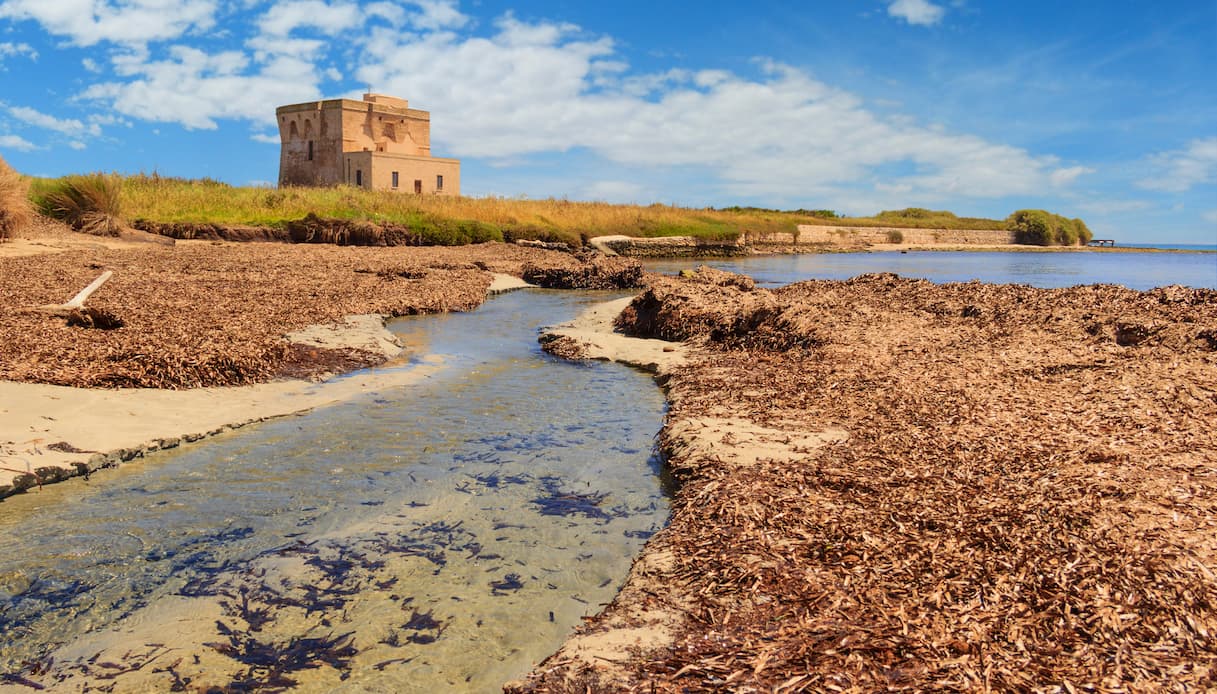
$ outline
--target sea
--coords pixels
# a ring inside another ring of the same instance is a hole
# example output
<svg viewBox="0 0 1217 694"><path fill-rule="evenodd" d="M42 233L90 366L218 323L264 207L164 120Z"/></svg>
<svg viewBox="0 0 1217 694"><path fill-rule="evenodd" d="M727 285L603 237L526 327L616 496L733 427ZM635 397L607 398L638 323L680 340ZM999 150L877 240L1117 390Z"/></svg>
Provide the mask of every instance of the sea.
<svg viewBox="0 0 1217 694"><path fill-rule="evenodd" d="M670 274L701 264L750 276L763 286L773 287L809 279L847 279L861 274L889 272L908 277L922 278L941 283L978 281L1052 288L1096 284L1116 284L1140 291L1173 284L1196 288L1217 289L1217 245L1180 245L1118 251L1092 250L1040 252L1034 251L888 251L759 256L696 260L659 260L643 262L648 270Z"/></svg>

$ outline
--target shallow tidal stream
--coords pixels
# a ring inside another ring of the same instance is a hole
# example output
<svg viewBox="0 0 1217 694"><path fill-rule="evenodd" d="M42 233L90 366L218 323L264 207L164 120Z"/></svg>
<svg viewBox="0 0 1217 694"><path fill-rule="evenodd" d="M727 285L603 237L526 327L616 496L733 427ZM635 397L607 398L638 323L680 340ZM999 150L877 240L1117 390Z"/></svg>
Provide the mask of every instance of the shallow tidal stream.
<svg viewBox="0 0 1217 694"><path fill-rule="evenodd" d="M472 313L403 319L392 324L412 355L437 355L445 368L423 382L355 401L246 428L125 466L0 502L0 689L18 691L194 691L209 687L314 691L494 691L556 649L581 619L612 599L644 541L667 520L668 507L652 445L664 411L663 395L647 375L615 364L563 362L539 352L537 329L573 317L588 304L613 297L602 293L523 291L496 297ZM414 369L409 361L383 368Z"/></svg>

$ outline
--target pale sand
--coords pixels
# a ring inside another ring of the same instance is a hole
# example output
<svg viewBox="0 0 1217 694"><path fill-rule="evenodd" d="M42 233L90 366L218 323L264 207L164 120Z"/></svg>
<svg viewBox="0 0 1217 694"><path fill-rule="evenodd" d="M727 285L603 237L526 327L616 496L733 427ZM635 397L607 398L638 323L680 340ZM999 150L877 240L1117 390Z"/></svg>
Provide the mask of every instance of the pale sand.
<svg viewBox="0 0 1217 694"><path fill-rule="evenodd" d="M75 233L53 222L48 222L51 226L51 231L45 231L27 236L11 238L0 243L0 257L21 257L85 249L129 249L145 247L150 244L170 246L180 243L170 238L132 230L125 231L118 237L109 237Z"/></svg>
<svg viewBox="0 0 1217 694"><path fill-rule="evenodd" d="M488 289L489 295L495 295L519 289L530 288L534 288L537 286L527 282L520 278L510 275L498 273L494 273L492 281Z"/></svg>
<svg viewBox="0 0 1217 694"><path fill-rule="evenodd" d="M45 483L122 463L152 451L173 447L251 423L311 410L371 393L404 386L430 377L443 366L437 359L426 359L410 368L371 369L321 382L288 380L243 387L204 388L188 390L132 389L103 390L0 381L0 498L8 493L14 480L37 470ZM385 326L384 316L347 316L341 324L317 326L285 336L290 341L317 347L363 349L391 358L401 353L401 344ZM492 294L528 286L516 277L496 274L490 290ZM80 452L47 449L54 444Z"/></svg>
<svg viewBox="0 0 1217 694"><path fill-rule="evenodd" d="M632 296L595 305L585 311L573 320L546 330L546 336L570 338L583 346L585 358L618 362L642 368L662 375L669 369L682 363L686 359L687 349L685 345L661 340L635 338L614 332L613 321L631 301Z"/></svg>

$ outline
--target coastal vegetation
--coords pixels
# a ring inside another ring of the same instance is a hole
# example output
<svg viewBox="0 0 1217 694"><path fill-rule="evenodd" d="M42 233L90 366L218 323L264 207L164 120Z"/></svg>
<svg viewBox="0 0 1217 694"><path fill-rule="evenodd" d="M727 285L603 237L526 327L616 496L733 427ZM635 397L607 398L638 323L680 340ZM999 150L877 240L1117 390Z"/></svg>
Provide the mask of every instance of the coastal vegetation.
<svg viewBox="0 0 1217 694"><path fill-rule="evenodd" d="M1093 237L1092 232L1081 219L1070 219L1044 210L1032 209L1023 209L1012 213L1007 220L1007 228L1015 233L1017 243L1046 246L1053 245L1084 245L1090 242Z"/></svg>
<svg viewBox="0 0 1217 694"><path fill-rule="evenodd" d="M92 173L73 175L51 180L43 179L37 180L31 191L34 203L42 214L64 222L77 231L102 236L118 236L123 225L121 213L122 203L123 179L115 174Z"/></svg>
<svg viewBox="0 0 1217 694"><path fill-rule="evenodd" d="M913 207L886 211L867 217L849 217L828 209L779 210L754 207L690 208L661 204L641 205L531 198L423 196L342 186L328 188L232 186L215 180L166 177L155 174L123 177L115 174L93 174L35 180L30 196L41 211L88 233L115 234L122 225L192 239L200 226L243 227L271 230L280 237L296 241L382 245L446 245L527 239L581 246L591 237L613 235L640 237L690 236L702 239L731 240L745 234L792 233L801 225L959 230L1010 230L1019 232L1019 242L1040 245L1068 245L1087 242L1092 234L1083 222L1040 210L1020 210L1005 220L959 216L949 211ZM898 243L904 235L892 231L889 242Z"/></svg>
<svg viewBox="0 0 1217 694"><path fill-rule="evenodd" d="M29 182L11 168L4 160L0 157L0 241L12 236L15 232L28 224L32 216L28 196Z"/></svg>
<svg viewBox="0 0 1217 694"><path fill-rule="evenodd" d="M290 187L278 188L236 187L212 180L186 180L153 175L128 177L123 188L123 202L128 218L161 224L192 223L243 225L283 228L312 214L317 219L404 226L417 233L421 243L448 245L473 241L530 239L581 245L589 237L618 234L649 237L687 235L708 238L734 238L741 233L790 231L811 218L781 213L739 213L661 205L617 205L599 202L577 202L554 198L538 200L524 198L484 197L419 196L349 187L317 188Z"/></svg>

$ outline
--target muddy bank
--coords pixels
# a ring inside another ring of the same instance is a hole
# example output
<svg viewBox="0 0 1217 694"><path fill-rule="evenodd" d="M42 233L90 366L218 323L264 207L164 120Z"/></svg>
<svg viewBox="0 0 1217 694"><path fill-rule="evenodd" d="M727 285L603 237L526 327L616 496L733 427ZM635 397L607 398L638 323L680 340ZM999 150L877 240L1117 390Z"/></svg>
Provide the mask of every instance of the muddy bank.
<svg viewBox="0 0 1217 694"><path fill-rule="evenodd" d="M1217 292L1176 287L1140 292L1107 285L1050 290L975 283L944 285L877 274L846 281L811 281L770 292L730 276L708 273L693 278L654 280L619 321L620 328L645 337L681 337L692 346L686 362L665 372L671 408L661 441L679 485L669 527L652 539L619 597L515 691L943 690L1088 688L1098 690L1201 690L1217 686L1217 540L1217 440L1210 423L1217 420Z"/></svg>

